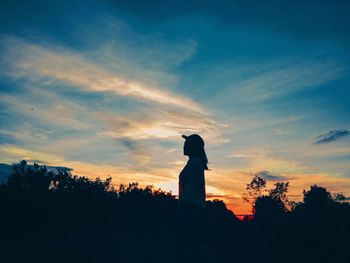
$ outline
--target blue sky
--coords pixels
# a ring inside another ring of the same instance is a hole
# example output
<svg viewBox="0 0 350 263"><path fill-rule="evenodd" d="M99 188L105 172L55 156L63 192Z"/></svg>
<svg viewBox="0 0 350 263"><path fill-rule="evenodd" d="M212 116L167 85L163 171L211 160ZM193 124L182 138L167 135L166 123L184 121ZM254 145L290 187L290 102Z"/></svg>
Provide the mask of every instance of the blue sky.
<svg viewBox="0 0 350 263"><path fill-rule="evenodd" d="M205 140L211 170L206 175L208 196L224 198L231 208L239 212L246 212L248 208L242 204L240 195L253 174L260 172L273 185L275 178L291 181L291 195L300 198L302 190L314 183L325 186L333 191L350 194L350 89L350 33L349 4L345 1L292 1L281 4L277 1L201 1L107 1L2 1L0 11L0 119L0 163L12 163L24 159L54 165L61 165L73 168L75 173L94 177L112 175L116 184L137 181L176 191L178 174L187 160L182 154L182 134L200 133Z"/></svg>

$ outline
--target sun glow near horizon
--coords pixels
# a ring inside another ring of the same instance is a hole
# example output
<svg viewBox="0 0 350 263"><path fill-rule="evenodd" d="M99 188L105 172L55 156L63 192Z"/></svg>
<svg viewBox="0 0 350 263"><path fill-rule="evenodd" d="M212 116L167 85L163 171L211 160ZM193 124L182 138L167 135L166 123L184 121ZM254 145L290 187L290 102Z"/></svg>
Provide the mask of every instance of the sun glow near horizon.
<svg viewBox="0 0 350 263"><path fill-rule="evenodd" d="M0 149L1 154L5 153L12 157L6 161L9 163L13 163L23 159L32 160L44 159L43 164L51 166L62 166L74 169L72 173L78 175L93 178L99 177L103 179L112 176L112 184L117 187L121 184L127 184L133 182L139 182L141 186L152 185L157 188L167 191L171 191L172 195L178 196L178 175L186 161L176 161L172 167L165 168L151 169L146 172L137 170L132 167L127 168L122 166L110 165L96 164L77 161L67 161L55 155L27 150L10 146ZM236 214L251 214L251 205L243 202L242 195L245 191L245 187L250 181L253 176L253 172L219 169L215 167L206 173L206 184L207 200L219 199L224 201L229 209ZM350 180L345 178L338 177L338 178L328 176L325 174L305 174L296 173L292 174L287 174L280 178L272 178L272 181L267 178L268 183L268 187L272 187L276 180L289 181L290 187L289 196L292 201L302 201L302 191L307 189L313 184L317 184L325 187L333 192L339 192L346 193L350 186Z"/></svg>

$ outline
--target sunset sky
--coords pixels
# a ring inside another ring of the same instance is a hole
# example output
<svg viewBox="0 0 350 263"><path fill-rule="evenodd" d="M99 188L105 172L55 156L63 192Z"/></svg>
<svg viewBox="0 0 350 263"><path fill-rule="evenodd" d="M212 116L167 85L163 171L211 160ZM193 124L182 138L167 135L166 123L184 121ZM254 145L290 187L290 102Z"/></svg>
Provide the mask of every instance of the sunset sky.
<svg viewBox="0 0 350 263"><path fill-rule="evenodd" d="M242 202L241 196L253 175L259 173L272 185L278 181L290 181L290 199L301 200L303 190L316 183L332 191L350 195L350 1L297 1L209 1L129 1L93 0L75 1L5 0L0 5L0 162L10 164L25 159L29 161L72 168L74 174L96 177L112 176L114 184L138 181L142 184L151 184L177 194L178 175L188 158L182 154L183 141L181 134L199 133L205 139L210 171L206 172L207 197L223 199L236 214L250 213L250 207Z"/></svg>

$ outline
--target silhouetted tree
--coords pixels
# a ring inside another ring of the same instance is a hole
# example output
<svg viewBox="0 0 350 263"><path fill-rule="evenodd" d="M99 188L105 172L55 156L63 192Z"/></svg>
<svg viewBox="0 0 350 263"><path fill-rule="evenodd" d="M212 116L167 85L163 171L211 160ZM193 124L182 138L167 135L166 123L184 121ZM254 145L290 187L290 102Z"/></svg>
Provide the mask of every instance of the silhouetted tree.
<svg viewBox="0 0 350 263"><path fill-rule="evenodd" d="M350 242L350 207L343 194L331 194L327 189L314 185L304 193L304 199L289 210L290 204L287 194L290 183L277 182L272 189L266 190L266 181L256 175L247 186L246 198L253 206L254 220L239 221L221 200L206 201L206 208L200 209L190 206L191 213L183 214L179 212L177 200L171 193L149 186L141 186L136 182L114 188L109 177L105 179L95 179L74 175L65 168L51 169L36 164L30 165L23 161L14 166L13 174L0 187L0 245L2 262L172 262L186 262L190 261L211 262L277 262L292 263L296 262L339 263L350 262L347 246Z"/></svg>
<svg viewBox="0 0 350 263"><path fill-rule="evenodd" d="M274 188L269 190L265 190L266 186L266 180L257 174L256 174L246 188L247 192L243 194L243 200L252 204L252 211L254 215L255 220L266 221L274 222L276 220L280 220L283 215L288 211L287 207L289 202L287 197L287 193L289 185L289 182L278 182L274 184Z"/></svg>
<svg viewBox="0 0 350 263"><path fill-rule="evenodd" d="M46 191L49 187L53 178L53 174L48 172L47 168L44 166L40 166L36 163L32 166L28 166L26 161L22 160L18 165L13 165L13 173L9 176L5 185L10 188L16 189L18 191Z"/></svg>
<svg viewBox="0 0 350 263"><path fill-rule="evenodd" d="M254 218L256 220L273 223L282 220L284 216L288 210L287 207L288 199L286 194L288 190L289 182L285 183L276 183L274 188L268 191L269 194L258 197L253 206Z"/></svg>
<svg viewBox="0 0 350 263"><path fill-rule="evenodd" d="M259 197L261 197L264 191L264 189L266 186L266 180L261 177L257 174L256 174L251 181L246 187L246 191L243 195L243 200L251 204L254 204Z"/></svg>

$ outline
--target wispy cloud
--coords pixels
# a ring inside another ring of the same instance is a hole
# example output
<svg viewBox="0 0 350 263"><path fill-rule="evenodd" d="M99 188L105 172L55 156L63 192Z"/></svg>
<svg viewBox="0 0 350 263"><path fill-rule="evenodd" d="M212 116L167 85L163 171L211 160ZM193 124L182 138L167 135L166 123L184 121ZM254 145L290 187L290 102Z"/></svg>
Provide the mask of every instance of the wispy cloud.
<svg viewBox="0 0 350 263"><path fill-rule="evenodd" d="M167 144L182 143L181 134L199 133L203 135L210 146L212 142L219 143L224 140L219 129L224 125L214 121L212 117L206 114L164 104L150 105L144 105L123 109L119 106L115 107L112 102L105 102L104 98L94 97L94 103L76 98L72 98L55 86L48 88L49 84L36 81L37 85L23 81L21 92L4 93L0 98L6 114L10 116L11 121L5 129L0 129L0 134L15 139L19 145L23 145L34 151L41 151L44 144L46 153L57 153L69 159L85 161L123 164L128 166L133 165L135 169L147 171L151 170L149 166L160 169L170 163L173 159L178 160L181 153L170 153L165 157L166 147L161 147L160 142L167 140ZM4 158L10 157L10 152L4 152ZM162 157L162 164L155 161Z"/></svg>
<svg viewBox="0 0 350 263"><path fill-rule="evenodd" d="M255 174L256 175L268 181L282 181L286 180L286 177L282 176L278 174L274 174L268 171L261 171Z"/></svg>
<svg viewBox="0 0 350 263"><path fill-rule="evenodd" d="M68 97L57 94L51 90L46 91L32 87L29 92L26 88L19 94L1 96L0 100L10 116L12 121L7 126L0 130L0 134L9 138L13 138L19 145L24 145L34 151L40 150L44 144L46 152L58 153L66 157L95 162L97 161L125 163L133 162L134 167L147 164L167 149L159 147L159 141L169 141L167 143L182 142L181 133L197 132L211 135L207 138L214 141L221 139L216 123L208 116L198 113L170 111L157 107L141 111L136 111L132 109L127 113L121 113L113 112L107 105L99 111L92 105L84 105L84 103L73 103ZM163 166L169 163L163 158ZM170 158L177 158L174 152ZM8 156L10 152L6 152L3 157ZM155 168L160 164L154 163Z"/></svg>
<svg viewBox="0 0 350 263"><path fill-rule="evenodd" d="M350 135L350 131L346 129L340 129L336 130L332 130L326 133L317 136L314 143L318 145L323 144L325 144L333 142Z"/></svg>
<svg viewBox="0 0 350 263"><path fill-rule="evenodd" d="M120 96L130 97L135 99L152 103L159 103L167 105L171 105L203 113L203 109L199 104L188 98L170 91L165 88L154 87L145 84L140 81L127 79L113 73L107 69L92 62L80 55L60 47L53 46L50 48L26 42L26 41L16 38L3 37L1 42L5 42L7 57L6 62L11 70L10 75L17 78L24 77L30 80L37 81L61 81L73 87L78 88L84 91L105 93L106 92Z"/></svg>
<svg viewBox="0 0 350 263"><path fill-rule="evenodd" d="M345 71L345 67L330 59L304 58L285 58L273 61L257 61L249 62L240 61L240 63L227 64L223 69L222 65L210 69L211 73L217 75L211 81L220 83L224 88L213 96L213 99L223 102L229 103L233 106L241 105L247 103L252 104L261 103L286 96L302 90L318 87L343 76ZM208 85L213 85L209 80ZM225 83L220 79L225 79Z"/></svg>
<svg viewBox="0 0 350 263"><path fill-rule="evenodd" d="M96 161L103 159L109 163L115 158L120 163L137 167L151 163L158 156L154 149L165 152L165 148L158 149L159 141L166 139L172 141L179 140L181 133L201 133L209 140L217 142L224 141L218 127L224 125L215 121L200 104L189 98L163 86L150 85L148 80L144 82L140 74L127 74L125 72L134 70L135 66L128 67L127 56L113 60L113 53L118 46L124 52L126 47L113 43L100 49L99 59L92 55L88 56L83 52L78 52L51 43L37 44L23 39L3 36L0 40L5 52L1 58L4 66L2 74L7 74L18 88L18 92L4 93L0 99L6 112L11 118L11 124L0 133L13 138L22 145L26 145L33 150L40 150L40 145L45 144L51 153L55 149L65 157ZM168 66L182 62L190 57L193 48L189 42L190 47L175 47L171 56L166 57L166 49L161 51L162 60L173 60ZM146 69L146 80L151 71ZM157 49L163 45L153 43ZM142 72L142 62L137 71ZM155 56L157 52L153 50L150 55ZM125 67L121 71L118 63ZM147 38L142 40L149 45ZM150 47L144 52L149 53ZM86 101L87 96L92 99Z"/></svg>
<svg viewBox="0 0 350 263"><path fill-rule="evenodd" d="M146 114L141 112L135 112L128 115L127 116L112 112L106 112L103 114L96 113L95 117L105 122L107 129L108 130L100 132L96 135L103 137L118 138L131 138L135 140L140 139L158 138L177 139L181 134L200 133L205 136L209 140L224 140L220 136L219 128L225 124L215 122L210 116L201 114L172 111L155 109L154 111L150 111Z"/></svg>
<svg viewBox="0 0 350 263"><path fill-rule="evenodd" d="M45 91L34 88L32 87L30 92L21 94L11 95L2 94L0 98L1 103L8 109L13 116L20 118L20 116L24 116L33 121L52 124L52 126L67 127L77 129L85 129L89 126L86 121L78 119L84 114L84 107L83 107L68 101L61 97ZM43 100L44 97L47 101Z"/></svg>
<svg viewBox="0 0 350 263"><path fill-rule="evenodd" d="M42 163L55 164L59 165L64 162L64 157L56 154L44 153L46 152L29 150L28 149L12 145L2 145L1 149L0 151L2 155L6 156L2 161L10 163L16 162L22 160L34 160Z"/></svg>

